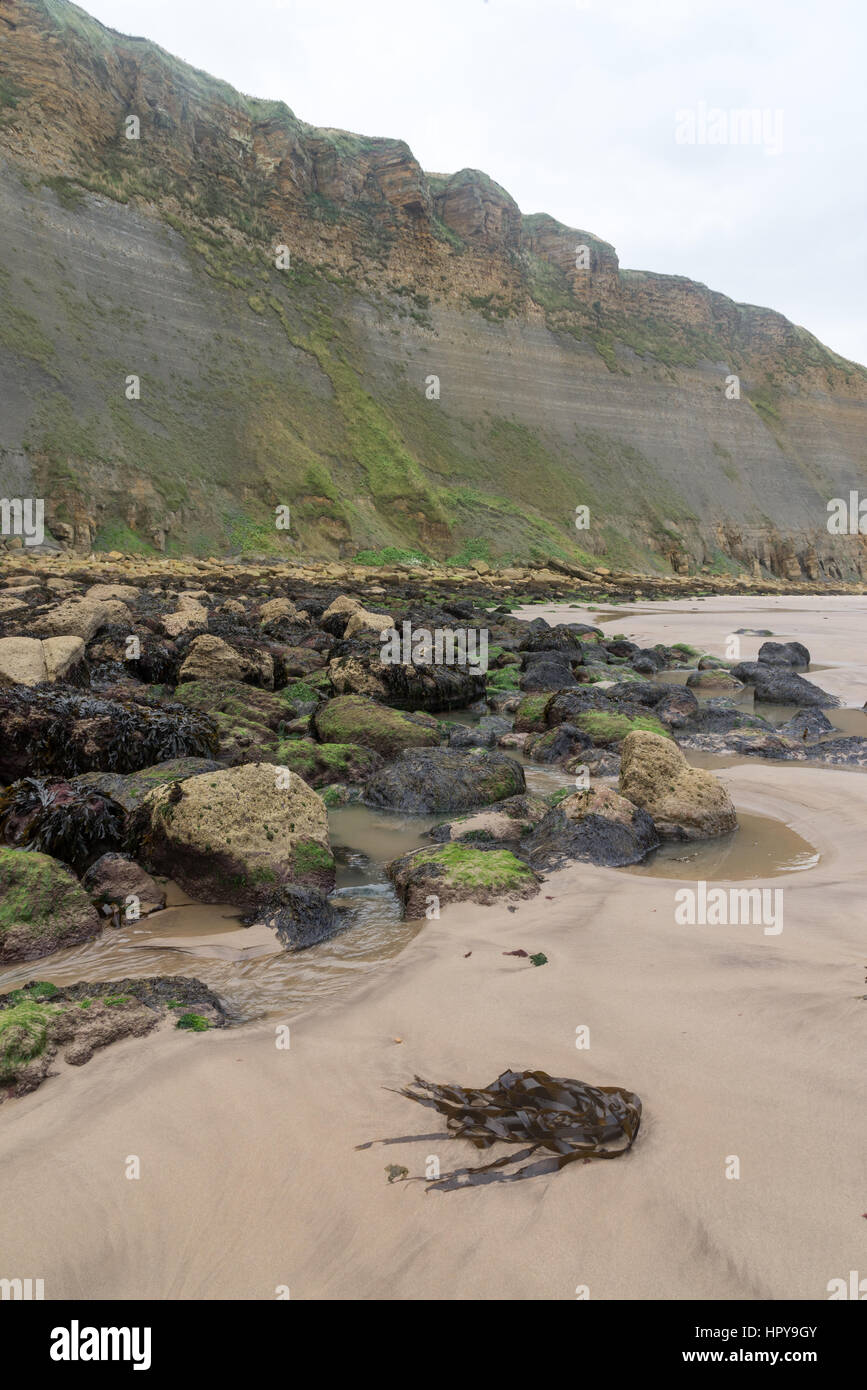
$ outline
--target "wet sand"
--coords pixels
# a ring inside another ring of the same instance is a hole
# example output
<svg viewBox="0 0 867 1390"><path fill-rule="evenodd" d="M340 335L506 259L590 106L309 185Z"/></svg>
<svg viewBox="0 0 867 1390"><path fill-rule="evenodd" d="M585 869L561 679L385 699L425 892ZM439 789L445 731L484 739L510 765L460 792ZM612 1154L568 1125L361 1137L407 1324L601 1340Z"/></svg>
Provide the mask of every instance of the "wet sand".
<svg viewBox="0 0 867 1390"><path fill-rule="evenodd" d="M586 1285L592 1298L827 1299L827 1281L864 1266L863 1118L865 825L867 779L832 769L763 763L722 769L739 811L781 819L821 854L818 864L783 878L750 879L750 886L784 887L786 925L778 936L756 926L678 926L673 916L676 880L583 866L549 876L540 896L516 908L453 907L422 927L401 953L340 1000L292 1014L290 1050L276 1047L276 1018L197 1036L162 1028L148 1039L121 1043L0 1110L3 1274L44 1278L46 1297L271 1298L286 1284L294 1299L572 1299ZM426 1193L422 1183L387 1183L385 1166L394 1162L421 1174L430 1154L446 1169L477 1154L443 1139L356 1151L356 1143L441 1129L437 1116L389 1091L413 1076L483 1085L507 1067L531 1067L636 1090L645 1104L642 1130L633 1151L615 1162L574 1165L554 1176L451 1193ZM856 663L835 675L851 694L864 678L863 600L837 599L824 660ZM689 613L682 625L673 605L642 619L641 640L715 640L732 629L731 602L726 613ZM769 601L745 600L732 625L783 628ZM815 649L808 623L823 616L810 606L803 619L790 611L788 633ZM550 963L538 969L504 951L545 951ZM141 1179L126 1180L124 1162L131 1153L141 1158ZM590 1027L590 1050L575 1049L576 1028ZM639 630L623 611L611 631ZM725 1178L732 1155L740 1159L740 1179Z"/></svg>

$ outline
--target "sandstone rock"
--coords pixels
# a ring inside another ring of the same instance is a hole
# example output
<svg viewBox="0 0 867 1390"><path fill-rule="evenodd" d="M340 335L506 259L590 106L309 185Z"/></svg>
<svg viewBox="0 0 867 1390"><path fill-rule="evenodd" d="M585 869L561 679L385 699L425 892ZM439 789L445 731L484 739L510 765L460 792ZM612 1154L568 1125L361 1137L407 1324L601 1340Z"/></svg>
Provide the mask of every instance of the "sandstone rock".
<svg viewBox="0 0 867 1390"><path fill-rule="evenodd" d="M347 640L358 633L367 631L380 634L393 628L394 624L393 618L388 615L370 612L359 607L351 613L343 635Z"/></svg>
<svg viewBox="0 0 867 1390"><path fill-rule="evenodd" d="M85 660L86 651L84 642L80 637L64 636L45 639L42 644L46 675L45 679L50 682L68 680L74 669Z"/></svg>
<svg viewBox="0 0 867 1390"><path fill-rule="evenodd" d="M46 679L45 657L42 643L38 638L20 637L0 638L0 685L14 685L19 684L32 686Z"/></svg>
<svg viewBox="0 0 867 1390"><path fill-rule="evenodd" d="M328 891L334 886L334 861L328 846L327 813L322 800L297 774L273 764L255 763L197 777L155 790L144 800L133 818L133 834L140 839L140 855L153 870L172 876L190 895L205 901L256 905L286 882Z"/></svg>
<svg viewBox="0 0 867 1390"><path fill-rule="evenodd" d="M96 584L91 586L86 591L84 597L95 600L119 600L126 604L137 602L141 596L142 590L135 586L119 584Z"/></svg>
<svg viewBox="0 0 867 1390"><path fill-rule="evenodd" d="M687 679L687 685L691 690L723 692L729 694L736 694L744 689L743 683L724 670L705 670L691 672Z"/></svg>
<svg viewBox="0 0 867 1390"><path fill-rule="evenodd" d="M56 950L83 942L99 934L101 927L100 919L89 898L71 871L56 860L39 852L0 847L0 964L40 958Z"/></svg>
<svg viewBox="0 0 867 1390"><path fill-rule="evenodd" d="M737 828L737 817L727 790L710 772L690 767L680 749L671 741L649 732L637 731L628 735L621 748L620 794L650 814L660 836L666 839L703 839L725 834Z"/></svg>
<svg viewBox="0 0 867 1390"><path fill-rule="evenodd" d="M429 838L439 843L450 841L471 844L477 848L517 846L521 838L541 822L550 809L544 798L527 794L518 795L488 806L481 810L454 820L438 823L429 833Z"/></svg>
<svg viewBox="0 0 867 1390"><path fill-rule="evenodd" d="M50 612L35 620L31 628L33 634L40 637L63 636L77 636L87 643L99 629L113 623L131 622L131 616L126 605L117 600L110 600L83 597L68 599Z"/></svg>
<svg viewBox="0 0 867 1390"><path fill-rule="evenodd" d="M183 598L177 611L164 615L161 620L161 624L166 634L171 637L176 637L188 629L196 627L207 626L208 620L208 610L196 600L191 600L182 606Z"/></svg>
<svg viewBox="0 0 867 1390"><path fill-rule="evenodd" d="M99 906L110 905L119 908L122 917L129 913L128 898L136 899L138 912L143 916L165 908L166 893L145 870L127 855L115 852L110 852L103 855L91 865L82 878L82 885ZM136 920L133 914L127 920Z"/></svg>
<svg viewBox="0 0 867 1390"><path fill-rule="evenodd" d="M194 639L179 672L179 683L202 680L247 682L273 689L274 679L273 657L267 652L260 652L248 655L238 652L221 638L211 634L202 634Z"/></svg>

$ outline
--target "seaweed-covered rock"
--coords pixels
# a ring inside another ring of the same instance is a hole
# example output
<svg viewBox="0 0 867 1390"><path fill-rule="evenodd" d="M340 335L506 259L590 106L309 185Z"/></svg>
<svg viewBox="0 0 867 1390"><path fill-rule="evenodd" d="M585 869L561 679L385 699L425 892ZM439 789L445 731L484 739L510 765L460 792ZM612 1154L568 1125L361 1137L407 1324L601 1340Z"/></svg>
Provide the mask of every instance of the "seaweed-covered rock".
<svg viewBox="0 0 867 1390"><path fill-rule="evenodd" d="M524 771L518 762L502 753L486 750L413 749L403 751L395 761L374 774L365 786L363 798L369 805L421 814L465 810L503 800L525 791Z"/></svg>
<svg viewBox="0 0 867 1390"><path fill-rule="evenodd" d="M194 758L178 758L164 761L129 774L107 773L96 772L84 774L76 779L76 786L95 789L119 804L127 814L134 811L144 798L157 787L166 786L205 773L222 770L223 764L212 759Z"/></svg>
<svg viewBox="0 0 867 1390"><path fill-rule="evenodd" d="M84 982L59 988L49 983L35 981L0 997L0 1086L7 1096L20 1096L35 1090L52 1071L52 1064L60 1048L67 1063L82 1066L97 1050L123 1038L144 1036L157 1026L160 1016L171 1010L179 1015L179 1024L192 1007L200 1027L224 1027L227 1013L219 998L199 981L188 977L175 977L129 978L116 981Z"/></svg>
<svg viewBox="0 0 867 1390"><path fill-rule="evenodd" d="M778 727L777 732L780 736L807 743L815 742L823 735L832 731L834 726L821 710L816 708L807 708L800 711L784 724Z"/></svg>
<svg viewBox="0 0 867 1390"><path fill-rule="evenodd" d="M318 738L323 742L359 744L373 749L384 757L392 757L404 749L439 745L442 733L436 720L419 712L398 711L361 696L345 695L328 701L314 713L314 724Z"/></svg>
<svg viewBox="0 0 867 1390"><path fill-rule="evenodd" d="M516 708L513 727L515 732L541 732L547 727L546 720L546 712L553 698L550 693L526 694Z"/></svg>
<svg viewBox="0 0 867 1390"><path fill-rule="evenodd" d="M556 691L577 685L578 683L566 656L554 653L550 656L543 654L540 659L528 664L519 681L520 689L525 692L542 691Z"/></svg>
<svg viewBox="0 0 867 1390"><path fill-rule="evenodd" d="M174 757L212 755L217 749L217 736L213 723L202 713L171 704L155 706L128 700L109 700L63 687L30 689L15 687L0 690L0 778L10 781L27 774L69 777L92 770L128 772Z"/></svg>
<svg viewBox="0 0 867 1390"><path fill-rule="evenodd" d="M556 763L574 755L585 748L592 746L593 741L590 734L569 723L564 723L542 733L530 735L524 749L527 755L537 762L543 763Z"/></svg>
<svg viewBox="0 0 867 1390"><path fill-rule="evenodd" d="M256 905L285 882L329 891L334 885L334 861L328 845L326 809L319 797L295 772L272 764L248 764L157 788L145 798L131 820L130 842L139 846L139 857L151 870L171 876L192 896L208 902Z"/></svg>
<svg viewBox="0 0 867 1390"><path fill-rule="evenodd" d="M359 695L368 697L396 709L437 711L468 706L480 698L485 690L485 673L471 665L383 663L380 648L369 652L334 657L329 664L329 675L332 686L337 695Z"/></svg>
<svg viewBox="0 0 867 1390"><path fill-rule="evenodd" d="M335 783L351 783L365 780L384 763L382 757L372 749L356 744L318 743L308 738L287 738L280 741L276 749L275 760L298 774L312 787L316 788Z"/></svg>
<svg viewBox="0 0 867 1390"><path fill-rule="evenodd" d="M535 896L539 891L541 877L508 850L482 850L447 842L429 849L417 850L387 865L387 871L403 901L407 918L411 919L424 917L431 898L436 897L439 906L454 901L470 901L487 905L499 900L518 900Z"/></svg>
<svg viewBox="0 0 867 1390"><path fill-rule="evenodd" d="M40 851L71 866L80 874L97 857L121 844L124 831L124 813L120 805L96 789L67 781L23 778L0 793L0 841L15 847Z"/></svg>
<svg viewBox="0 0 867 1390"><path fill-rule="evenodd" d="M94 862L83 876L82 885L100 908L113 908L120 912L127 912L130 899L135 899L138 915L143 916L165 908L166 892L143 868L127 855L114 852L107 852Z"/></svg>
<svg viewBox="0 0 867 1390"><path fill-rule="evenodd" d="M753 756L780 761L802 761L806 756L803 745L774 731L746 727L722 733L689 733L678 739L680 746L689 750L717 755Z"/></svg>
<svg viewBox="0 0 867 1390"><path fill-rule="evenodd" d="M449 746L455 748L480 747L495 747L500 738L511 731L511 720L502 716L485 715L475 725L453 724L449 731Z"/></svg>
<svg viewBox="0 0 867 1390"><path fill-rule="evenodd" d="M809 760L837 766L863 767L867 766L867 738L859 736L849 736L821 742L805 750L805 755Z"/></svg>
<svg viewBox="0 0 867 1390"><path fill-rule="evenodd" d="M758 662L769 665L779 665L792 669L808 669L811 659L809 650L802 644L798 642L780 643L769 641L765 641L760 648L758 654Z"/></svg>
<svg viewBox="0 0 867 1390"><path fill-rule="evenodd" d="M451 821L442 822L432 828L427 837L438 843L453 842L472 844L477 848L517 846L523 836L531 831L548 813L548 804L544 798L527 794L512 797Z"/></svg>
<svg viewBox="0 0 867 1390"><path fill-rule="evenodd" d="M41 852L0 847L0 964L35 959L65 947L78 944L99 934L101 927L100 919L89 898L69 868Z"/></svg>
<svg viewBox="0 0 867 1390"><path fill-rule="evenodd" d="M674 742L651 732L635 731L624 740L621 749L620 794L650 814L661 837L665 839L686 840L708 838L728 833L737 828L737 817L727 789L710 772L690 767L684 755Z"/></svg>
<svg viewBox="0 0 867 1390"><path fill-rule="evenodd" d="M597 786L578 792L559 802L522 842L521 852L535 869L549 871L563 867L577 860L616 868L638 862L659 845L660 841L650 814L608 787Z"/></svg>
<svg viewBox="0 0 867 1390"><path fill-rule="evenodd" d="M314 889L285 884L280 890L244 919L247 925L264 925L275 931L282 945L289 951L300 951L327 940L352 923L348 911L336 909L323 894Z"/></svg>
<svg viewBox="0 0 867 1390"><path fill-rule="evenodd" d="M732 675L738 680L753 687L756 702L790 704L806 707L828 708L839 706L840 702L838 698L799 676L786 665L770 665L759 662L742 662L732 668Z"/></svg>

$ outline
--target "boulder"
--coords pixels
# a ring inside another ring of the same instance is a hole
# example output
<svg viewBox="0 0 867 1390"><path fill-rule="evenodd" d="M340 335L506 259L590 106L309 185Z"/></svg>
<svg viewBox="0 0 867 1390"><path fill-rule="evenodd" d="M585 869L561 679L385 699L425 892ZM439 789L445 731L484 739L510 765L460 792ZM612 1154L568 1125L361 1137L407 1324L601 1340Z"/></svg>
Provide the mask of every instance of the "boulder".
<svg viewBox="0 0 867 1390"><path fill-rule="evenodd" d="M369 805L420 814L465 810L503 800L525 791L525 778L521 765L503 753L478 749L464 751L439 749L411 749L403 751L394 762L374 774L365 786L363 799Z"/></svg>
<svg viewBox="0 0 867 1390"><path fill-rule="evenodd" d="M394 619L389 615L371 612L360 607L351 612L343 634L346 639L353 638L357 633L368 632L381 634L394 628Z"/></svg>
<svg viewBox="0 0 867 1390"><path fill-rule="evenodd" d="M324 611L318 619L318 626L333 636L343 637L351 614L362 607L359 600L353 596L339 595Z"/></svg>
<svg viewBox="0 0 867 1390"><path fill-rule="evenodd" d="M191 757L182 757L161 762L126 775L115 773L90 772L76 778L76 785L83 788L93 788L120 805L127 814L135 810L154 789L210 772L223 771L223 764L210 759Z"/></svg>
<svg viewBox="0 0 867 1390"><path fill-rule="evenodd" d="M737 828L736 812L727 790L721 782L709 772L690 767L684 755L674 742L650 732L635 731L624 740L621 749L620 794L650 814L660 836L665 839L687 840L708 838L725 834Z"/></svg>
<svg viewBox="0 0 867 1390"><path fill-rule="evenodd" d="M567 658L554 653L551 657L545 656L529 664L521 676L519 683L520 689L525 692L542 691L556 691L577 685L578 683Z"/></svg>
<svg viewBox="0 0 867 1390"><path fill-rule="evenodd" d="M592 739L588 733L569 723L564 723L543 733L530 735L524 749L525 753L535 761L542 763L558 763L592 745Z"/></svg>
<svg viewBox="0 0 867 1390"><path fill-rule="evenodd" d="M273 764L256 762L157 788L146 797L132 817L131 839L138 844L140 857L152 870L171 876L192 896L207 902L255 905L286 883L328 891L334 886L334 861L328 845L326 806L298 774Z"/></svg>
<svg viewBox="0 0 867 1390"><path fill-rule="evenodd" d="M808 669L810 664L810 652L804 645L798 642L781 643L765 641L759 649L758 662L769 665L779 665L792 669Z"/></svg>
<svg viewBox="0 0 867 1390"><path fill-rule="evenodd" d="M101 929L100 919L91 901L70 869L47 855L39 852L0 847L0 963L5 964L39 958L59 949L82 943L98 935Z"/></svg>
<svg viewBox="0 0 867 1390"><path fill-rule="evenodd" d="M130 624L132 620L129 610L122 601L83 597L71 597L46 614L42 615L30 625L31 632L37 637L76 636L87 644L100 628L117 623Z"/></svg>
<svg viewBox="0 0 867 1390"><path fill-rule="evenodd" d="M440 744L441 732L437 721L426 714L396 710L360 696L342 695L326 702L314 713L313 720L317 736L323 742L359 744L372 749L389 759L407 748L430 747Z"/></svg>
<svg viewBox="0 0 867 1390"><path fill-rule="evenodd" d="M834 727L831 722L820 709L808 708L800 711L784 724L778 727L777 732L780 736L803 742L815 742L823 735L832 731Z"/></svg>
<svg viewBox="0 0 867 1390"><path fill-rule="evenodd" d="M770 665L758 662L743 662L733 667L732 674L736 679L753 687L756 702L790 704L806 707L828 708L840 705L839 699L799 676L786 665Z"/></svg>
<svg viewBox="0 0 867 1390"><path fill-rule="evenodd" d="M807 756L803 745L774 731L746 727L741 729L734 729L724 733L691 733L679 738L679 746L695 751L722 756L753 756L780 761L801 761Z"/></svg>
<svg viewBox="0 0 867 1390"><path fill-rule="evenodd" d="M82 885L99 907L116 907L122 915L130 914L129 898L136 899L137 913L143 916L162 909L166 903L166 892L145 870L126 854L109 851L93 863L82 878ZM136 920L133 914L127 920Z"/></svg>
<svg viewBox="0 0 867 1390"><path fill-rule="evenodd" d="M339 695L363 695L396 709L436 711L469 706L485 694L485 674L467 665L420 665L383 663L380 659L380 650L376 650L363 656L359 655L334 657L329 664L329 677L334 691Z"/></svg>
<svg viewBox="0 0 867 1390"><path fill-rule="evenodd" d="M85 646L81 637L65 636L43 640L29 637L12 637L0 638L0 686L22 685L31 686L44 682L54 682L69 677L85 658Z"/></svg>
<svg viewBox="0 0 867 1390"><path fill-rule="evenodd" d="M272 655L266 651L240 653L221 638L211 633L198 636L191 642L186 658L180 668L178 679L179 683L202 680L244 682L272 689L274 684L274 665Z"/></svg>
<svg viewBox="0 0 867 1390"><path fill-rule="evenodd" d="M578 792L560 801L522 843L521 852L537 870L552 871L577 860L617 868L638 862L659 845L660 841L650 814L608 787L596 786Z"/></svg>
<svg viewBox="0 0 867 1390"><path fill-rule="evenodd" d="M738 693L744 689L743 683L724 670L716 669L710 670L693 671L687 678L687 686L693 691L721 693L731 695Z"/></svg>
<svg viewBox="0 0 867 1390"><path fill-rule="evenodd" d="M435 898L438 906L455 901L469 901L482 904L490 904L500 900L513 901L533 897L539 892L541 877L508 850L481 850L448 842L429 849L417 850L387 865L387 871L404 903L406 917L410 919L424 918L431 898Z"/></svg>
<svg viewBox="0 0 867 1390"><path fill-rule="evenodd" d="M471 843L477 848L517 846L522 837L533 829L548 813L549 807L544 798L527 794L512 797L466 816L440 823L429 832L429 838L439 843L448 842Z"/></svg>
<svg viewBox="0 0 867 1390"><path fill-rule="evenodd" d="M317 788L336 783L352 783L364 781L383 765L383 758L373 749L356 744L316 742L308 737L283 739L277 745L275 759L279 764L290 768L312 787Z"/></svg>

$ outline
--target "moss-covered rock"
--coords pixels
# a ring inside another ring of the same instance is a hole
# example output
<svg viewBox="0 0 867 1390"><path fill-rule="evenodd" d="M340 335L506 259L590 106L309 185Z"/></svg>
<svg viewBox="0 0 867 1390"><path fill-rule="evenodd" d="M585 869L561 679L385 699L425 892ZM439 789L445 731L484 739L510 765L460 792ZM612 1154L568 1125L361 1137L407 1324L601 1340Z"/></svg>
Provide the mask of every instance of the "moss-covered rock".
<svg viewBox="0 0 867 1390"><path fill-rule="evenodd" d="M83 942L99 934L101 924L95 908L71 871L56 860L39 852L0 847L0 963L37 959L59 949Z"/></svg>
<svg viewBox="0 0 867 1390"><path fill-rule="evenodd" d="M334 783L359 782L365 780L384 763L382 757L372 749L357 744L319 743L307 738L282 739L276 747L275 759L280 765L288 767L300 776L312 787L319 788Z"/></svg>
<svg viewBox="0 0 867 1390"><path fill-rule="evenodd" d="M486 905L502 899L516 900L532 897L539 892L541 877L508 850L484 850L447 842L430 849L417 850L389 864L386 869L404 903L406 916L410 918L424 917L431 897L438 899L438 906L454 901L470 901Z"/></svg>
<svg viewBox="0 0 867 1390"><path fill-rule="evenodd" d="M541 732L546 728L545 715L548 705L552 702L550 693L528 694L522 699L515 713L514 726L515 732Z"/></svg>
<svg viewBox="0 0 867 1390"><path fill-rule="evenodd" d="M318 738L324 743L357 744L370 748L387 758L393 757L404 749L436 746L441 741L441 732L438 721L423 713L396 710L361 696L343 694L327 702L314 714L314 724Z"/></svg>
<svg viewBox="0 0 867 1390"><path fill-rule="evenodd" d="M638 731L648 732L670 739L671 735L664 725L651 714L628 715L617 711L588 710L574 715L574 724L589 736L595 746L610 747L619 743L631 733Z"/></svg>

